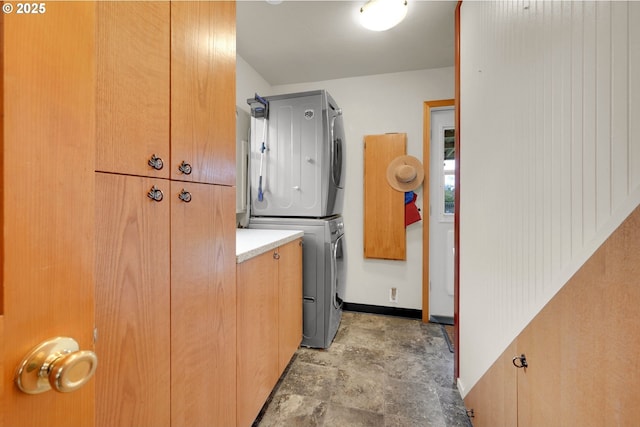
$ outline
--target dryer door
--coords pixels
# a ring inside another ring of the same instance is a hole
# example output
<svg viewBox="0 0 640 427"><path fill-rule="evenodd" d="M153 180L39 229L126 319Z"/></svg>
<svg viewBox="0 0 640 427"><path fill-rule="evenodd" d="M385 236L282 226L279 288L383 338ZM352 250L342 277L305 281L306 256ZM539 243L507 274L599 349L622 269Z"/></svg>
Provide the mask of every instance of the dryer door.
<svg viewBox="0 0 640 427"><path fill-rule="evenodd" d="M331 169L331 179L334 186L340 189L344 189L344 177L345 173L344 150L344 130L342 114L342 110L340 109L333 110L333 106L331 112L333 114L331 121L331 157L330 161Z"/></svg>

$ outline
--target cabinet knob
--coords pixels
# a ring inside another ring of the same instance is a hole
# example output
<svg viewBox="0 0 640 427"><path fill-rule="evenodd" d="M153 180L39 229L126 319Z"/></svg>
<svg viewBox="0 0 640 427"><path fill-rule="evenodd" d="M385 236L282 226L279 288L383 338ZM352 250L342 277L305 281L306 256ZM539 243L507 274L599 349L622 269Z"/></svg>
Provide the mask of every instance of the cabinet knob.
<svg viewBox="0 0 640 427"><path fill-rule="evenodd" d="M67 337L57 337L41 343L30 351L24 358L16 371L15 382L18 388L26 394L38 394L53 389L59 392L71 392L77 390L89 381L95 372L97 365L97 357L93 351L80 351L78 343L74 339Z"/></svg>
<svg viewBox="0 0 640 427"><path fill-rule="evenodd" d="M162 169L164 164L162 159L153 154L149 160L148 163L151 167L157 170L161 170Z"/></svg>
<svg viewBox="0 0 640 427"><path fill-rule="evenodd" d="M277 260L281 259L280 258L280 254L278 252L274 252L273 254L273 258Z"/></svg>
<svg viewBox="0 0 640 427"><path fill-rule="evenodd" d="M517 368L526 368L528 367L528 363L525 354L521 354L520 356L515 356L512 360L513 365Z"/></svg>
<svg viewBox="0 0 640 427"><path fill-rule="evenodd" d="M155 186L153 186L147 194L148 197L153 200L157 202L159 202L163 200L163 192Z"/></svg>
<svg viewBox="0 0 640 427"><path fill-rule="evenodd" d="M186 175L190 175L192 171L192 166L184 161L182 161L178 168L180 172L181 172Z"/></svg>
<svg viewBox="0 0 640 427"><path fill-rule="evenodd" d="M191 201L192 197L190 193L183 189L179 194L178 197L181 200L187 203L188 203Z"/></svg>

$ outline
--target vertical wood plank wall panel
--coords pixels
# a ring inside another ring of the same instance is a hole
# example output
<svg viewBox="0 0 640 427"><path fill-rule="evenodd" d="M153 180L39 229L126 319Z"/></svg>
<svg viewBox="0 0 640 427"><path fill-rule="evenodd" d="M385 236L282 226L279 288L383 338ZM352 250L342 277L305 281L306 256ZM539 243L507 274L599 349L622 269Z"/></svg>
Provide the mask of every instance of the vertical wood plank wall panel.
<svg viewBox="0 0 640 427"><path fill-rule="evenodd" d="M632 76L640 76L640 26L631 24L640 22L640 7L633 2L628 5L627 19L628 33L628 71L627 75L629 87L627 105L627 117L640 117L640 81ZM629 155L628 161L629 173L629 182L630 190L640 185L640 168L633 169L632 165L640 164L640 144L637 143L628 145ZM629 141L637 141L640 137L640 120L629 120L628 124L629 136Z"/></svg>
<svg viewBox="0 0 640 427"><path fill-rule="evenodd" d="M551 261L545 274L544 279L545 283L550 282L552 271L557 271L562 263L570 260L572 243L571 213L571 197L567 196L571 194L572 182L570 178L572 151L572 144L571 140L572 134L572 94L573 82L571 73L572 61L570 57L562 62L561 74L563 79L562 94L559 119L562 124L562 130L557 141L560 148L559 173L560 191L552 193L557 197L552 201L554 208L553 215L550 220L556 226L551 229L552 241L551 245L552 251ZM572 49L572 13L573 5L567 2L562 4L562 19L560 25L563 30L560 50L563 57Z"/></svg>
<svg viewBox="0 0 640 427"><path fill-rule="evenodd" d="M596 118L596 95L597 91L596 80L596 14L596 7L595 3L584 2L584 13L583 42L582 46L583 54L583 61L581 65L583 78L582 92L583 96L582 117L583 121L582 148L582 162L579 166L583 183L582 191L583 197L582 206L574 206L578 211L582 210L582 228L581 233L584 240L595 230L595 213L596 169L595 146Z"/></svg>
<svg viewBox="0 0 640 427"><path fill-rule="evenodd" d="M632 2L518 2L463 2L461 13L461 130L464 155L461 167L460 276L460 388L464 395L516 336L640 202L640 30L630 24L640 19L640 4Z"/></svg>
<svg viewBox="0 0 640 427"><path fill-rule="evenodd" d="M570 104L571 108L571 129L570 139L571 143L570 160L570 184L568 196L572 201L568 208L571 213L569 227L571 231L571 249L569 256L582 245L582 209L576 209L582 206L582 189L583 185L581 167L582 163L583 117L583 93L580 89L583 85L583 52L582 48L583 28L583 2L576 2L573 6L570 56L572 61L570 66L572 83Z"/></svg>
<svg viewBox="0 0 640 427"><path fill-rule="evenodd" d="M611 6L605 2L596 3L596 32L597 36L596 43L596 62L595 67L596 75L595 112L596 116L595 127L595 141L596 183L595 187L596 199L596 227L608 219L611 209L610 203L611 191L611 152L612 142L610 138L611 134L611 60Z"/></svg>
<svg viewBox="0 0 640 427"><path fill-rule="evenodd" d="M611 141L628 140L629 136L629 130L627 124L628 119L627 112L629 100L629 59L628 55L629 49L628 36L630 28L628 18L629 8L627 2L613 2L612 7L612 22L617 23L612 28L611 45L612 49L611 62L612 80L611 131ZM628 146L620 144L611 144L611 162L617 167L612 169L611 196L611 202L613 206L623 201L629 192L629 179Z"/></svg>

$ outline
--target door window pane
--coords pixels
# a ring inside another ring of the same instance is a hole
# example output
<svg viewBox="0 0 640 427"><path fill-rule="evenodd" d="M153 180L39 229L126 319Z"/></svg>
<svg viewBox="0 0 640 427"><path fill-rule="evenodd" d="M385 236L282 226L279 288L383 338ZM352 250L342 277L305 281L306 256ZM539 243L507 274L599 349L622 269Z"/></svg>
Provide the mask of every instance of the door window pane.
<svg viewBox="0 0 640 427"><path fill-rule="evenodd" d="M443 158L443 208L442 212L446 215L453 215L455 211L455 205L454 201L455 193L455 128L445 128L443 138L444 143Z"/></svg>

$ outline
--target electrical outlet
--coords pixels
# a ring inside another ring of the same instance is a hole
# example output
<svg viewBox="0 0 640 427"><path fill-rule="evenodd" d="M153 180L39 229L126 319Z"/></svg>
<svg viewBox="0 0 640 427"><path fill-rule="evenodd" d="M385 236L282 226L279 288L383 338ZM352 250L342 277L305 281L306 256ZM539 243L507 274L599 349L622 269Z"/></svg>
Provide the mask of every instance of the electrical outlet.
<svg viewBox="0 0 640 427"><path fill-rule="evenodd" d="M391 289L390 287L389 301L393 303L397 303L398 301L398 295L397 288L393 287Z"/></svg>

